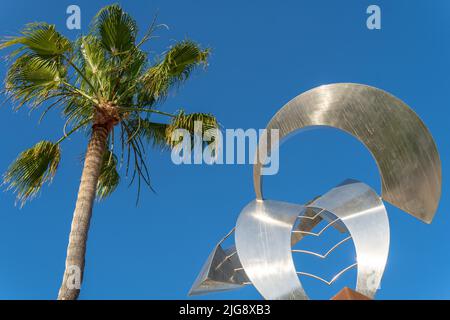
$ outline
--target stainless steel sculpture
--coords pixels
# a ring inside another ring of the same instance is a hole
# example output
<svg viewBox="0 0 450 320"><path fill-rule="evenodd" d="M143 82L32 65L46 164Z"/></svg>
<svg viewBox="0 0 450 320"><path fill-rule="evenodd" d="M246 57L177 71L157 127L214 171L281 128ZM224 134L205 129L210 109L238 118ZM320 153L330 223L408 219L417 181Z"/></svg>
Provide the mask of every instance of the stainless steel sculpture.
<svg viewBox="0 0 450 320"><path fill-rule="evenodd" d="M261 164L264 159L259 159L254 168L254 184L256 199L248 204L240 213L236 226L213 250L191 290L190 295L235 288L252 283L265 299L308 299L300 280L301 276L309 276L330 285L345 272L357 267L357 291L369 297L373 298L380 284L389 253L389 225L387 213L381 198L369 186L354 180L348 180L304 205L263 199L261 185ZM267 129L279 129L281 139L298 130L311 126L329 126L343 130L358 138L370 151L376 160L381 175L383 199L427 223L432 221L439 201L441 186L441 167L438 153L432 137L420 119L406 104L385 92L369 86L354 84L333 84L316 88L298 96L279 110L269 123ZM351 240L355 244L356 262L340 271L330 281L313 274L295 270L292 254L311 254L324 259L342 244ZM292 250L292 246L307 236L320 236L329 226L350 234L323 254L302 250ZM236 245L225 249L221 245L234 232ZM324 219L329 222L318 234L311 231ZM261 140L258 150L270 150L270 141Z"/></svg>

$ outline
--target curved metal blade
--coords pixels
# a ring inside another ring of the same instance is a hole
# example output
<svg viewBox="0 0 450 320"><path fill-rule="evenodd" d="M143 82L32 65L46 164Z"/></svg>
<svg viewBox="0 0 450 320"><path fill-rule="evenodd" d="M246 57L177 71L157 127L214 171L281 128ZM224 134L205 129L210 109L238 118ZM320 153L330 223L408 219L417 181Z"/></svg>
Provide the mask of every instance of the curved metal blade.
<svg viewBox="0 0 450 320"><path fill-rule="evenodd" d="M304 206L269 200L254 200L243 209L237 221L235 233L235 240L237 252L242 265L251 282L265 299L274 300L284 300L309 299L303 289L296 272L291 251L291 232L299 214L304 211Z"/></svg>
<svg viewBox="0 0 450 320"><path fill-rule="evenodd" d="M437 208L441 192L441 164L436 146L430 133L419 117L407 105L397 98L379 89L364 85L348 83L339 83L317 87L298 96L281 108L269 122L267 129L279 129L280 140L292 133L303 128L314 126L327 126L343 130L360 140L370 151L375 159L379 169L382 181L382 198L417 218L428 223L432 221ZM264 159L254 165L254 187L257 199L263 199L261 187L261 165ZM260 142L259 150L270 150L270 141L265 141L263 136ZM266 153L261 151L261 156Z"/></svg>
<svg viewBox="0 0 450 320"><path fill-rule="evenodd" d="M319 198L312 202L309 206L319 208L330 212L340 219L345 226L352 237L356 252L357 258L357 280L356 291L366 296L373 298L381 282L389 252L390 232L388 217L384 204L378 195L367 185L358 181L353 180L349 180L344 183L334 188Z"/></svg>
<svg viewBox="0 0 450 320"><path fill-rule="evenodd" d="M225 291L240 288L250 281L244 272L237 256L235 247L233 246L226 250L223 249L220 244L215 246L213 251L208 258L194 283L189 291L188 295L199 295L214 292Z"/></svg>

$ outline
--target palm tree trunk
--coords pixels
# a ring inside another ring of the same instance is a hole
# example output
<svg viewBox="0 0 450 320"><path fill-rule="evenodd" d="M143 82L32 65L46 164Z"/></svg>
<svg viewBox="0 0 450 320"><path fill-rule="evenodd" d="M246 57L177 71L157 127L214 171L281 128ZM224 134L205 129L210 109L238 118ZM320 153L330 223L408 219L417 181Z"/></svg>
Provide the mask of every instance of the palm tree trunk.
<svg viewBox="0 0 450 320"><path fill-rule="evenodd" d="M76 300L79 294L84 271L86 246L87 239L94 201L95 200L97 184L101 168L109 131L108 126L104 125L94 125L92 131L86 154L83 170L73 217L66 257L65 270L62 283L58 295L58 300Z"/></svg>

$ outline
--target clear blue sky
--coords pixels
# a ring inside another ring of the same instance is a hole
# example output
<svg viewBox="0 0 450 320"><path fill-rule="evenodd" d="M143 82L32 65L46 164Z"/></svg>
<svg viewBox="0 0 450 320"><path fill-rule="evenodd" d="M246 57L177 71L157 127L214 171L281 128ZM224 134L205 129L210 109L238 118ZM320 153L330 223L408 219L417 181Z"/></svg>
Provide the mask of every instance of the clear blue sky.
<svg viewBox="0 0 450 320"><path fill-rule="evenodd" d="M189 37L214 50L207 71L195 73L190 82L165 104L164 109L173 111L181 107L214 113L225 128L262 128L279 108L301 92L319 85L336 82L357 82L379 87L401 98L419 114L433 134L440 152L443 169L443 185L441 203L432 225L427 225L388 205L392 233L390 256L378 298L390 299L401 298L450 298L450 223L447 187L449 167L450 63L450 2L445 0L421 1L394 0L211 1L123 1L123 7L136 18L142 29L150 23L154 14L159 11L159 21L170 26L168 31L160 30L160 38L149 44L148 50L160 52L174 41ZM149 156L151 175L157 194L144 189L139 207L135 207L135 188L128 188L125 182L108 200L96 204L89 237L85 279L80 298L184 299L193 281L213 246L234 224L242 207L254 198L251 166L174 166L168 152L152 151ZM63 145L63 159L54 182L36 199L21 209L14 205L14 196L8 192L0 192L0 298L55 298L61 281L69 231L81 170L80 156L86 145L86 139L81 133ZM360 179L380 191L380 179L373 159L360 143L345 134L331 130L317 130L298 135L282 146L279 175L267 179L266 192L268 198L302 203L347 178ZM78 32L65 29L66 6L77 3L82 9L82 32L86 32L90 19L107 1L16 1L1 1L0 34L13 34L26 23L36 21L52 22L69 37L74 38ZM3 138L0 170L4 171L19 152L42 139L58 139L63 123L56 112L38 125L39 114L13 113L9 104L0 108L0 134ZM376 3L382 8L382 31L370 31L365 27L366 7ZM349 273L331 289L306 281L313 297L327 298L343 285L353 281L354 273ZM241 290L201 297L207 299L260 299L259 295L252 287ZM320 274L329 275L336 266L324 265ZM6 65L2 62L0 72L3 79Z"/></svg>

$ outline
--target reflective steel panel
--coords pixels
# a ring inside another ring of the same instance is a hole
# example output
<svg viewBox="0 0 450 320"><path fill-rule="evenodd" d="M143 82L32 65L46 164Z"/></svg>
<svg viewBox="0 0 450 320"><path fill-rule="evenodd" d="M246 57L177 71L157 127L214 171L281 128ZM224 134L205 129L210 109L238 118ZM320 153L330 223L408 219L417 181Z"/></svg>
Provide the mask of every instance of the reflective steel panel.
<svg viewBox="0 0 450 320"><path fill-rule="evenodd" d="M382 198L427 223L431 222L437 208L441 192L441 163L433 138L424 124L416 114L402 101L386 92L376 88L359 84L343 83L320 86L298 96L289 102L275 114L268 124L267 129L280 129L280 140L297 130L313 126L327 126L340 129L356 137L369 149L376 161L379 169L382 181ZM263 199L260 170L261 166L259 162L254 166L254 186L257 199ZM260 141L260 148L267 148L271 141Z"/></svg>
<svg viewBox="0 0 450 320"><path fill-rule="evenodd" d="M331 190L311 203L309 207L316 207L330 212L336 216L345 225L351 236L355 247L357 258L357 267L358 269L356 291L369 297L373 298L380 284L387 260L389 251L390 235L389 221L385 207L381 199L370 187L363 183L353 180L347 180L347 181Z"/></svg>
<svg viewBox="0 0 450 320"><path fill-rule="evenodd" d="M225 291L239 288L249 283L249 280L238 258L235 246L225 249L222 248L222 242L233 233L233 230L228 234L216 245L206 261L190 290L188 295L197 295L220 291Z"/></svg>
<svg viewBox="0 0 450 320"><path fill-rule="evenodd" d="M243 209L237 221L235 233L235 240L237 252L242 265L247 275L252 283L265 299L278 300L308 299L304 291L296 272L291 251L291 232L299 214L303 214L304 206L269 200L254 200Z"/></svg>
<svg viewBox="0 0 450 320"><path fill-rule="evenodd" d="M254 200L243 209L238 219L235 231L235 245L225 250L221 246L222 242L234 232L228 234L216 245L191 289L190 295L234 289L252 283L265 299L308 299L298 276L309 276L330 285L348 270L357 267L357 282L356 291L369 297L373 298L380 284L389 253L389 224L386 210L380 197L368 186L356 180L348 180L304 206L271 200ZM312 255L324 259L339 246L348 241L353 241L356 252L356 262L340 271L331 280L326 280L314 274L296 270L292 256L292 252ZM292 246L306 236L320 236L327 228L335 227L342 232L351 234L322 254L305 250L292 250ZM329 223L317 233L312 231L320 220L325 220ZM301 219L298 227L294 228L297 219Z"/></svg>

